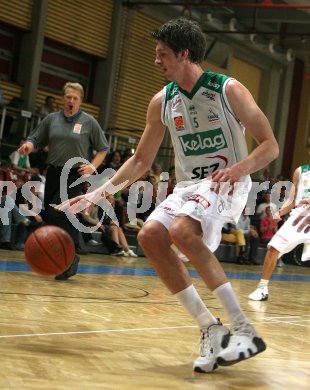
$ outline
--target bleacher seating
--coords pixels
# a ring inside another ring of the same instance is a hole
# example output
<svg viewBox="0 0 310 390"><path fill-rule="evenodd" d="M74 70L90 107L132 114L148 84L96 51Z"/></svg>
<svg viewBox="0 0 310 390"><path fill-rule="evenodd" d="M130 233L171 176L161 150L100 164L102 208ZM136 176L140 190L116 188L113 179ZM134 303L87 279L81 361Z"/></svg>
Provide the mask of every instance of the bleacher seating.
<svg viewBox="0 0 310 390"><path fill-rule="evenodd" d="M22 86L17 84L12 83L2 80L0 82L0 88L2 89L4 96L4 104L7 105L13 97L21 97L22 93Z"/></svg>

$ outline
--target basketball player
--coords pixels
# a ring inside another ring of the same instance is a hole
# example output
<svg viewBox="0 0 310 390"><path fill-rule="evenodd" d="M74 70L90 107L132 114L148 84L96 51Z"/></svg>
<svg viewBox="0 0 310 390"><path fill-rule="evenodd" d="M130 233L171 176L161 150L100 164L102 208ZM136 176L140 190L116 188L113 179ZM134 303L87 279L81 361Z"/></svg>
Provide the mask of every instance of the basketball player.
<svg viewBox="0 0 310 390"><path fill-rule="evenodd" d="M74 229L64 213L56 212L50 204L60 204L60 177L64 166L69 159L73 157L82 157L92 162L89 164L82 164L72 168L68 174L67 192L69 200L82 192L83 183L70 188L71 184L83 175L91 175L97 167L101 164L105 157L108 149L108 144L103 132L99 124L93 117L82 111L80 107L83 101L84 91L82 86L78 83L67 82L63 88L63 98L64 106L61 111L52 113L46 116L18 150L21 155L29 155L38 145L42 148L48 145L48 154L47 159L48 167L46 177L46 183L44 196L45 220L47 224L55 225L61 227L69 233L78 248L78 231ZM78 268L79 256L76 255L72 264L63 274L55 276L57 280L66 280L70 277L76 274ZM93 150L97 151L94 157L92 154Z"/></svg>
<svg viewBox="0 0 310 390"><path fill-rule="evenodd" d="M275 234L268 244L268 249L264 261L261 279L256 289L249 296L249 300L260 301L264 301L268 300L269 292L268 287L271 276L276 266L278 260L280 256L291 251L299 244L304 243L304 247L303 251L302 260L310 260L310 254L307 253L310 248L310 236L307 231L299 233L293 227L293 221L304 212L307 204L299 203L301 200L309 198L310 194L310 164L300 166L296 169L293 175L293 185L292 192L287 200L279 211L278 214L279 219L288 213L292 210L289 218Z"/></svg>
<svg viewBox="0 0 310 390"><path fill-rule="evenodd" d="M206 48L205 36L197 23L182 17L168 22L151 33L157 42L155 63L171 83L166 86L151 99L148 109L145 130L134 155L125 162L108 183L89 194L62 203L57 209L77 212L78 208L99 201L104 192L114 192L113 187L128 180L128 185L134 182L152 165L168 127L174 144L177 184L172 194L155 209L139 232L138 239L146 255L156 270L162 281L198 323L201 329L201 353L194 365L194 371L205 372L213 371L218 365L231 365L265 350L266 344L251 325L243 312L219 262L212 252L219 246L222 225L226 222L237 221L245 205L251 184L249 175L267 165L278 156L278 146L269 123L249 92L240 82L227 76L203 71L200 64L204 59ZM207 286L219 300L226 311L232 325L231 333L207 308L193 285L186 267L171 247L173 243L192 263L200 274ZM231 187L238 182L242 184L238 196L228 197L219 192L219 185L224 183ZM257 148L248 156L244 134L245 126L258 143ZM232 208L228 210L232 198ZM213 182L216 188L212 192Z"/></svg>

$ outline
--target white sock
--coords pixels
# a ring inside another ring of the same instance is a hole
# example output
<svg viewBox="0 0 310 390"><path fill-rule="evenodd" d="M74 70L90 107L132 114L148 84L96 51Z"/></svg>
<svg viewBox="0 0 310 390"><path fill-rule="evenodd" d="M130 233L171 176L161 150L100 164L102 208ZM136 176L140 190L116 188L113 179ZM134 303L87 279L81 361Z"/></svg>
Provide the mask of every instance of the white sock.
<svg viewBox="0 0 310 390"><path fill-rule="evenodd" d="M187 310L198 323L200 327L208 327L213 324L217 324L217 320L211 313L207 308L193 285L190 286L174 295Z"/></svg>
<svg viewBox="0 0 310 390"><path fill-rule="evenodd" d="M268 287L269 281L270 280L262 279L261 279L258 286L261 287Z"/></svg>
<svg viewBox="0 0 310 390"><path fill-rule="evenodd" d="M248 321L240 306L235 294L233 290L230 281L213 290L213 293L216 297L221 303L228 315L231 323L234 323L237 319L238 321L243 320Z"/></svg>

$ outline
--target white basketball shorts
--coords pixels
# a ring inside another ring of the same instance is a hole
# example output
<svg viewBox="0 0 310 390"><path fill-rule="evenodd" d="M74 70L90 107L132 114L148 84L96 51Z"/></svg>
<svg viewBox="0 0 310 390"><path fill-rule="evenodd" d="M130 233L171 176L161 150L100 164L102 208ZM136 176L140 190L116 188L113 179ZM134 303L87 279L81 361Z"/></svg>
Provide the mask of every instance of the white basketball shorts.
<svg viewBox="0 0 310 390"><path fill-rule="evenodd" d="M203 235L203 241L213 253L217 249L221 240L221 231L223 224L229 222L236 223L238 220L246 204L248 195L251 185L251 179L247 176L244 182L240 183L234 191L233 196L223 195L216 194L212 189L212 182L206 179L194 184L190 182L181 182L175 188L172 194L167 197L153 212L148 218L146 222L153 220L159 221L169 230L172 220L177 216L188 216L200 222L202 227Z"/></svg>
<svg viewBox="0 0 310 390"><path fill-rule="evenodd" d="M268 247L272 247L280 252L279 256L280 256L291 251L298 245L304 243L304 249L302 257L302 261L310 260L309 250L310 246L310 233L297 232L297 227L292 225L292 223L301 212L305 209L306 205L293 209L288 219L275 234L268 244Z"/></svg>

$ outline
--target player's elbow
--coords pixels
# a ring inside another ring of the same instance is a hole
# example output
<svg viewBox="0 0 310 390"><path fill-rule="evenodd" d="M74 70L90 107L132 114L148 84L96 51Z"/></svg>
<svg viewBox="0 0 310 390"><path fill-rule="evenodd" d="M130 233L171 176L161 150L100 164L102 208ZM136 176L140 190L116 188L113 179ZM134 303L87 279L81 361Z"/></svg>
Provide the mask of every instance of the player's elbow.
<svg viewBox="0 0 310 390"><path fill-rule="evenodd" d="M276 143L274 153L274 159L278 158L279 156L279 152L280 152L278 143Z"/></svg>
<svg viewBox="0 0 310 390"><path fill-rule="evenodd" d="M134 166L138 168L139 170L140 171L145 172L151 168L153 160L147 155L146 154L142 154L136 153L133 157L134 162Z"/></svg>
<svg viewBox="0 0 310 390"><path fill-rule="evenodd" d="M268 146L268 149L270 157L270 162L278 158L279 154L279 148L278 144L275 139L274 141L270 142L272 143Z"/></svg>

